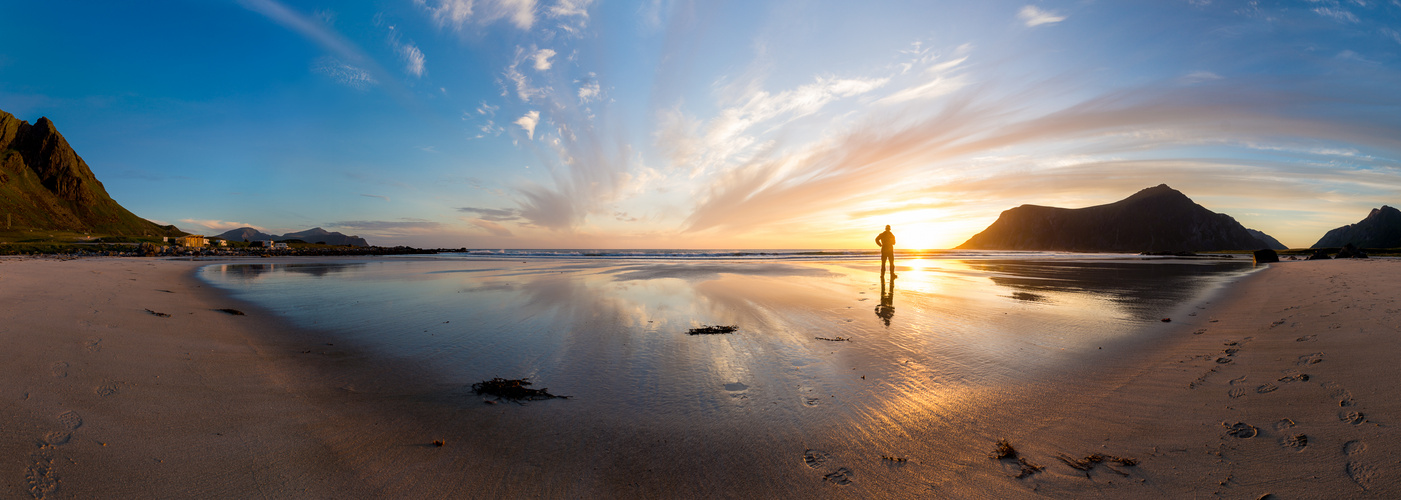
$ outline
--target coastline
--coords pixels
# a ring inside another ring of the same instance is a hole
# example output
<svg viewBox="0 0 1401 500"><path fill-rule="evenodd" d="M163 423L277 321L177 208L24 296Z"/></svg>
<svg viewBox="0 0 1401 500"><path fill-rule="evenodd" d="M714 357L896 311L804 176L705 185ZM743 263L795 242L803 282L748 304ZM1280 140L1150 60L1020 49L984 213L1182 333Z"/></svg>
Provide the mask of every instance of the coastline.
<svg viewBox="0 0 1401 500"><path fill-rule="evenodd" d="M220 496L236 490L270 496L636 496L907 495L922 491L955 496L1178 496L1205 495L1396 496L1397 480L1387 477L1401 452L1388 436L1401 407L1386 396L1401 376L1387 371L1399 348L1376 337L1397 330L1389 299L1401 262L1384 260L1281 263L1226 287L1196 316L1164 325L1166 338L1081 380L1056 381L1004 393L973 395L977 433L949 437L919 404L900 406L789 436L762 436L718 422L677 421L674 429L625 427L626 422L572 424L562 406L466 405L461 388L418 383L409 367L388 366L320 333L297 328L198 279L195 269L219 262L115 259L0 259L0 299L5 301L0 341L15 347L0 355L0 448L6 496ZM1012 463L987 458L997 439L1007 439L1030 461L1047 469L1016 480ZM1097 452L1137 459L1135 467L1074 469L1056 458ZM828 482L803 454L818 448L849 467L851 485ZM1222 421L1245 423L1257 429L1251 438L1230 437ZM221 307L247 311L243 317L218 312ZM1309 437L1302 448L1289 441L1299 433ZM909 462L883 460L879 451L904 458ZM1349 411L1364 414L1357 423L1345 421ZM1275 428L1286 417L1295 424Z"/></svg>

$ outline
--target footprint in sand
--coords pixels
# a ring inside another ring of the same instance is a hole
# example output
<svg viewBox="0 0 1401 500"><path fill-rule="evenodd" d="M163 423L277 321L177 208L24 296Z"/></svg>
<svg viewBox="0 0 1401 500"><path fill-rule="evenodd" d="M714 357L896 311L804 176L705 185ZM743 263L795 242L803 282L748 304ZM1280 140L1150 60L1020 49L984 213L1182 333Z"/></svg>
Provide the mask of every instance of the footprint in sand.
<svg viewBox="0 0 1401 500"><path fill-rule="evenodd" d="M72 432L58 431L51 431L53 432L46 433L43 438L43 443L52 446L57 446L65 444L69 442L72 436Z"/></svg>
<svg viewBox="0 0 1401 500"><path fill-rule="evenodd" d="M1295 342L1316 341L1317 334L1310 334L1297 338Z"/></svg>
<svg viewBox="0 0 1401 500"><path fill-rule="evenodd" d="M819 467L830 459L830 454L819 450L807 449L804 453L803 462L809 467L814 469Z"/></svg>
<svg viewBox="0 0 1401 500"><path fill-rule="evenodd" d="M854 474L849 468L841 467L834 471L825 475L824 476L824 480L839 485L848 485L852 484L850 477Z"/></svg>
<svg viewBox="0 0 1401 500"><path fill-rule="evenodd" d="M1338 399L1340 407L1347 407L1355 405L1351 392L1338 386L1338 385L1330 383L1325 385L1325 388L1336 389L1330 393L1330 397Z"/></svg>
<svg viewBox="0 0 1401 500"><path fill-rule="evenodd" d="M1310 379L1310 375L1293 370L1285 370L1282 372L1286 375L1278 379L1278 381L1287 383L1296 381L1305 382Z"/></svg>
<svg viewBox="0 0 1401 500"><path fill-rule="evenodd" d="M1272 328L1282 325L1287 322L1287 319L1281 319L1271 323L1269 327Z"/></svg>
<svg viewBox="0 0 1401 500"><path fill-rule="evenodd" d="M65 362L58 362L51 365L51 372L54 377L58 378L62 378L67 377L68 373L69 363Z"/></svg>
<svg viewBox="0 0 1401 500"><path fill-rule="evenodd" d="M1296 435L1286 436L1281 439L1281 445L1288 449L1292 449L1297 452L1303 451L1308 445L1308 437L1304 434L1294 434Z"/></svg>
<svg viewBox="0 0 1401 500"><path fill-rule="evenodd" d="M1232 398L1237 398L1245 396L1248 391L1244 388L1233 388L1228 391L1228 396Z"/></svg>
<svg viewBox="0 0 1401 500"><path fill-rule="evenodd" d="M1270 383L1266 383L1257 387L1256 392L1259 393L1266 393L1273 392L1279 388L1275 385Z"/></svg>
<svg viewBox="0 0 1401 500"><path fill-rule="evenodd" d="M105 397L113 395L119 392L119 383L108 383L103 385L99 386L94 389L95 394Z"/></svg>
<svg viewBox="0 0 1401 500"><path fill-rule="evenodd" d="M1303 366L1320 363L1323 361L1324 353L1318 352L1299 356L1296 365Z"/></svg>
<svg viewBox="0 0 1401 500"><path fill-rule="evenodd" d="M58 480L53 469L53 457L49 454L38 454L31 456L25 472L26 485L30 495L37 499L44 499L58 491Z"/></svg>
<svg viewBox="0 0 1401 500"><path fill-rule="evenodd" d="M85 346L88 351L93 352L101 352L101 344L102 339L98 338L88 340Z"/></svg>
<svg viewBox="0 0 1401 500"><path fill-rule="evenodd" d="M1353 411L1354 412L1339 412L1339 420L1346 423L1357 425L1366 421L1365 414Z"/></svg>
<svg viewBox="0 0 1401 500"><path fill-rule="evenodd" d="M1378 477L1379 473L1375 466L1364 461L1365 453L1367 447L1365 443L1354 439L1344 444L1343 451L1347 460L1345 470L1349 478L1359 485L1363 490L1367 490L1372 482Z"/></svg>
<svg viewBox="0 0 1401 500"><path fill-rule="evenodd" d="M75 430L83 425L83 420L77 412L71 410L60 414L57 418L64 427L70 430Z"/></svg>
<svg viewBox="0 0 1401 500"><path fill-rule="evenodd" d="M1245 439L1252 438L1258 435L1258 429L1253 426L1242 422L1238 422L1234 424L1229 424L1223 421L1221 425L1227 429L1227 434L1234 437Z"/></svg>
<svg viewBox="0 0 1401 500"><path fill-rule="evenodd" d="M1229 384L1233 386L1242 384L1247 380L1247 376L1242 376L1236 378L1229 381Z"/></svg>
<svg viewBox="0 0 1401 500"><path fill-rule="evenodd" d="M1284 418L1274 423L1274 428L1278 431L1283 431L1296 425L1292 419Z"/></svg>
<svg viewBox="0 0 1401 500"><path fill-rule="evenodd" d="M820 398L810 397L805 397L803 402L805 406L813 407L818 406L820 402Z"/></svg>

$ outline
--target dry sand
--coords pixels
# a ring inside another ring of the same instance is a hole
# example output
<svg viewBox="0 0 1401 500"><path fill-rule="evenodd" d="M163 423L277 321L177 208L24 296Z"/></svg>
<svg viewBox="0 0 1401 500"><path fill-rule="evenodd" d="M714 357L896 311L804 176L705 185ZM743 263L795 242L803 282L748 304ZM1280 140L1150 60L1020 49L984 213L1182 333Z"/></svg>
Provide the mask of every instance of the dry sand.
<svg viewBox="0 0 1401 500"><path fill-rule="evenodd" d="M1089 378L989 395L978 413L956 416L977 430L950 437L940 415L915 410L879 415L847 427L853 441L883 442L881 449L773 449L771 463L741 464L724 455L723 439L666 444L666 435L593 436L590 429L559 427L519 436L523 419L454 406L452 391L394 378L411 370L375 362L316 333L295 331L274 317L204 285L191 274L202 262L131 259L11 259L0 263L0 498L435 497L749 496L1138 497L1320 498L1325 497L1401 498L1401 444L1392 430L1401 420L1401 402L1394 397L1401 374L1401 303L1401 260L1286 262L1244 279L1194 316L1174 319L1173 338ZM1019 480L1015 462L988 458L997 439L1006 438L1027 461L1046 468ZM1136 465L1101 464L1079 471L1057 457L1080 459L1096 453L1136 460ZM846 452L849 484L821 478ZM242 317L220 312L223 307L246 311ZM885 449L906 462L880 459Z"/></svg>

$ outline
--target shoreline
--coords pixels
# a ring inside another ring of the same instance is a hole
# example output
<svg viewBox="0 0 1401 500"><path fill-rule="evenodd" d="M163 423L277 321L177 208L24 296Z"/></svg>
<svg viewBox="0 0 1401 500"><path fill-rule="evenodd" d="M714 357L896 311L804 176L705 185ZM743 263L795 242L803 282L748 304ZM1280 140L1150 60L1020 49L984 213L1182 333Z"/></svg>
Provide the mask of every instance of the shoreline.
<svg viewBox="0 0 1401 500"><path fill-rule="evenodd" d="M1386 394L1401 377L1385 370L1399 348L1384 341L1398 326L1383 284L1401 270L1396 261L1281 263L1222 287L1196 317L1164 323L1165 338L1083 380L1049 381L1040 387L975 395L982 412L958 417L978 421L973 435L943 436L935 418L916 404L889 408L863 422L840 422L747 444L754 435L727 429L723 421L703 424L710 434L685 430L686 421L666 427L626 428L626 421L584 423L565 433L572 420L564 405L483 405L458 387L426 383L321 332L300 329L201 280L194 272L217 261L159 261L114 258L65 261L38 259L0 259L0 297L7 302L0 339L16 349L0 356L0 452L6 496L205 496L233 490L270 496L569 496L615 494L650 496L841 495L906 495L922 490L952 496L1054 497L1228 495L1395 496L1398 450L1387 430L1401 410ZM1013 463L986 458L997 439L1007 439L1030 461L1047 469L1016 480ZM1056 458L1097 452L1137 459L1134 467L1074 469ZM847 466L852 485L823 480L826 468L810 467L803 450L821 450ZM1255 427L1253 438L1231 437L1221 421ZM1338 284L1339 280L1383 290L1376 295ZM908 479L915 484L879 484L876 476ZM761 458L748 464L729 464L726 455ZM85 280L84 286L60 287L47 280ZM236 317L215 310L229 306L249 313ZM231 259L231 263L270 263L269 259ZM881 453L908 458L908 463L883 460ZM581 465L558 457L592 457ZM894 425L893 433L859 434ZM1345 420L1349 412L1363 414L1356 423ZM1294 426L1275 428L1286 417ZM540 424L567 426L542 431Z"/></svg>

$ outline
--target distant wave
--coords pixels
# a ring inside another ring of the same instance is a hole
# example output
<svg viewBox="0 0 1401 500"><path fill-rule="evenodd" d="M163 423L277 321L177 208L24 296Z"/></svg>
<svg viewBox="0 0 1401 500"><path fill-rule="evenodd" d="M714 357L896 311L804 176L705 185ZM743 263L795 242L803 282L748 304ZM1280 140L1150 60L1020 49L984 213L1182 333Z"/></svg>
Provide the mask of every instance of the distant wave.
<svg viewBox="0 0 1401 500"><path fill-rule="evenodd" d="M782 249L767 250L737 249L722 250L652 249L607 250L603 249L481 249L462 252L449 252L436 254L440 257L526 259L599 259L684 260L862 260L879 258L879 250L838 250ZM977 259L1075 259L1098 258L1142 258L1133 254L1096 254L1060 252L963 250L896 250L896 259L925 258Z"/></svg>

